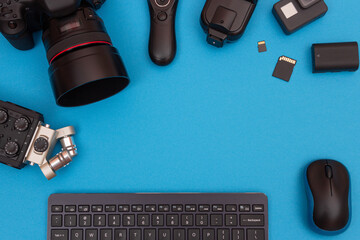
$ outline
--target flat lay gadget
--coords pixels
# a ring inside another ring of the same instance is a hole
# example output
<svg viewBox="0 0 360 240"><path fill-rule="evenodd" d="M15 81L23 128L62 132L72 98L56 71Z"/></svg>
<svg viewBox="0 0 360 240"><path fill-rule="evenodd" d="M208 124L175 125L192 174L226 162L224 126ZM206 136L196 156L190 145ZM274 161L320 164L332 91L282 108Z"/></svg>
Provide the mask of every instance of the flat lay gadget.
<svg viewBox="0 0 360 240"><path fill-rule="evenodd" d="M51 129L49 125L43 123L44 119L42 114L36 112L8 102L0 101L0 162L9 166L19 169L23 168L27 164L33 165L37 164L47 179L49 180L56 176L56 171L68 165L77 154L77 149L73 138L75 131L72 126L56 130ZM50 159L53 149L59 140L62 146L62 151Z"/></svg>
<svg viewBox="0 0 360 240"><path fill-rule="evenodd" d="M331 235L338 234L345 231L349 227L351 218L350 178L349 173L345 166L339 162L334 160L319 160L312 163L307 167L306 174L306 179L307 195L309 203L309 215L310 223L314 228L315 230L325 234Z"/></svg>
<svg viewBox="0 0 360 240"><path fill-rule="evenodd" d="M175 25L175 20L177 7L179 0L148 0L151 22L150 26L149 53L151 60L156 64L160 66L164 66L170 64L173 60L175 58L177 46L176 40Z"/></svg>
<svg viewBox="0 0 360 240"><path fill-rule="evenodd" d="M107 193L56 193L49 196L47 211L47 240L269 240L269 218L273 214L269 211L268 198L272 198L271 193L222 193ZM0 0L0 31L12 46L19 50L29 50L35 47L34 32L41 31L49 68L48 73L57 105L64 107L73 114L73 107L88 105L108 98L125 89L130 83L129 75L122 60L107 31L103 19L97 15L106 0ZM73 126L53 130L45 122L42 114L12 103L0 101L0 163L20 170L27 165L38 165L48 181L56 176L57 171L69 165L78 154L74 138L76 132ZM322 237L342 234L351 227L352 205L357 203L351 199L353 170L336 160L322 159L310 163L301 174L301 183L305 183L305 189L301 194L309 200L302 210L308 214L307 228ZM253 63L247 59L238 63L241 67L247 64L263 65L271 52L277 52L271 64L276 64L272 74L264 67L269 79L279 79L284 81L273 82L279 89L285 86L292 87L296 72L306 64L307 73L331 79L338 74L317 74L331 72L350 72L349 77L359 69L359 52L357 39L347 39L342 42L333 42L329 32L329 42L311 44L303 49L309 58L298 56L292 51L281 53L265 34L252 36L253 45L242 54L257 53ZM255 0L205 0L194 16L203 53L213 57L215 51L223 53L235 46L223 44L246 38L246 28L263 24L255 16L262 3ZM148 53L141 51L159 66L180 65L173 61L177 53L177 40L176 27L178 11L186 9L185 1L173 0L147 0L144 11L149 15L149 35L143 36ZM280 32L278 24L287 35L291 34L325 15L329 9L324 0L280 0L268 8L268 13ZM80 133L83 138L83 144L89 145L87 154L107 158L109 153L99 152L108 146L107 137L97 139L95 135ZM125 121L117 114L117 121L111 125L94 123L90 127L93 132L109 129L123 138L117 130ZM117 169L119 175L128 171L136 179L131 169L115 164L111 158L104 167ZM78 110L107 119L94 104ZM240 169L239 174L243 173L252 181L259 176L256 171ZM91 164L90 167L102 187L107 183ZM109 115L122 111L109 99L111 107ZM218 175L228 174L221 166L215 166ZM60 154L52 155L58 141L61 146ZM96 140L96 149L90 148L89 140ZM171 71L171 67L157 68L158 72ZM114 9L114 13L130 18L126 12L120 12ZM119 181L119 192L128 189ZM297 36L286 36L281 32L282 41ZM78 188L77 179L73 175L72 184ZM327 28L325 16L322 24L318 28ZM54 110L54 118L62 114ZM125 47L136 49L140 47L130 45ZM156 161L150 159L151 164L158 165ZM212 171L212 165L207 165L208 171ZM301 218L296 214L288 218ZM144 119L154 117L149 113ZM129 39L130 34L120 36ZM273 215L275 225L278 216ZM113 152L118 155L120 147ZM198 168L195 160L192 167ZM138 181L147 181L146 176ZM221 75L221 81L228 80ZM275 173L268 171L269 177ZM34 87L33 91L41 93ZM89 121L85 118L77 120Z"/></svg>
<svg viewBox="0 0 360 240"><path fill-rule="evenodd" d="M280 24L282 28L286 34L291 34L308 24L321 17L325 15L328 10L328 8L324 1L325 0L282 0L273 5L273 13L276 18Z"/></svg>
<svg viewBox="0 0 360 240"><path fill-rule="evenodd" d="M201 239L208 240L222 239L245 240L268 240L268 198L262 193L243 193L187 194L183 193L175 194L145 194L54 194L49 197L48 204L48 224L47 233L48 239L55 240L95 240L99 239L104 240L139 240L143 239L150 240L187 240L197 240Z"/></svg>
<svg viewBox="0 0 360 240"><path fill-rule="evenodd" d="M43 35L42 39L47 53L47 58L50 65L49 70L50 79L57 104L66 107L85 105L107 98L123 90L130 82L124 65L117 50L112 45L111 40L105 29L102 19L93 11L100 8L105 1L93 0L72 0L62 1L40 0L0 0L0 31L9 42L16 48L20 50L28 50L34 47L33 32L43 29Z"/></svg>
<svg viewBox="0 0 360 240"><path fill-rule="evenodd" d="M207 35L207 42L211 45L218 47L223 47L224 42L229 41L234 41L240 38L243 34L249 22L257 4L257 0L239 0L235 1L221 0L207 0L201 14L201 25L203 29Z"/></svg>

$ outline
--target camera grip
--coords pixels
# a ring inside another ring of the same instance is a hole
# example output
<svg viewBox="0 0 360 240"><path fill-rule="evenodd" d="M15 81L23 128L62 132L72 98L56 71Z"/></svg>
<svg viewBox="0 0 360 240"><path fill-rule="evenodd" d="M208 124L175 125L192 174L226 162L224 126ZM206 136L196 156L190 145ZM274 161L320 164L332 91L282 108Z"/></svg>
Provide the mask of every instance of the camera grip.
<svg viewBox="0 0 360 240"><path fill-rule="evenodd" d="M172 62L175 56L176 52L176 43L175 30L174 26L170 23L159 23L152 21L151 26L149 45L149 53L151 58L153 62L159 65L167 65Z"/></svg>
<svg viewBox="0 0 360 240"><path fill-rule="evenodd" d="M158 65L163 66L170 64L173 60L176 54L176 50L177 46L176 42L175 25L175 19L176 11L178 0L168 0L168 4L164 7L160 7L157 3L158 0L149 0L150 13L151 17L150 35L149 42L149 53L150 57L154 63Z"/></svg>

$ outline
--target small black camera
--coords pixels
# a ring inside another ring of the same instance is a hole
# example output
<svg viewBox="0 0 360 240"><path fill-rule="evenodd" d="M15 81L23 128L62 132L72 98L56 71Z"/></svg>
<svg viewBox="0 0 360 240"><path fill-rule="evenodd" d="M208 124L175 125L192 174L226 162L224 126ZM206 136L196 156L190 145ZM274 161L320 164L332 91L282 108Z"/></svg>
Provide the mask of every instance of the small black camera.
<svg viewBox="0 0 360 240"><path fill-rule="evenodd" d="M286 34L291 34L304 26L325 15L328 10L328 8L324 1L325 0L282 0L274 4L273 9L273 13L276 18L280 24L282 28Z"/></svg>
<svg viewBox="0 0 360 240"><path fill-rule="evenodd" d="M47 53L47 58L50 65L49 72L53 89L57 103L62 106L79 106L98 101L111 96L123 90L129 83L128 75L118 52L112 45L111 39L107 33L102 19L94 12L104 4L105 0L0 0L0 31L9 42L16 48L20 50L27 50L35 47L32 33L39 30L43 31L42 39Z"/></svg>
<svg viewBox="0 0 360 240"><path fill-rule="evenodd" d="M8 102L0 101L0 163L19 169L23 168L26 164L35 165L39 165L46 178L51 179L56 176L56 171L67 165L71 162L73 157L77 155L77 149L73 137L75 131L73 127L67 127L57 130L50 129L50 125L43 123L44 119L42 114ZM62 146L62 151L54 157L50 159L49 158L58 140Z"/></svg>

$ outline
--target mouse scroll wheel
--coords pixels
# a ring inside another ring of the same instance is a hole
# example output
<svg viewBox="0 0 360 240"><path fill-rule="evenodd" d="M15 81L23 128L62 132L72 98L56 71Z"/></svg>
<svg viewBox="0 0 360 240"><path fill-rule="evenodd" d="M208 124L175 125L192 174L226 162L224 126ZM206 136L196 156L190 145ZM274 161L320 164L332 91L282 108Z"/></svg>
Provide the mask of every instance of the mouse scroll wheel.
<svg viewBox="0 0 360 240"><path fill-rule="evenodd" d="M328 165L326 167L325 165L325 170L327 178L331 179L333 176L333 174L332 167Z"/></svg>

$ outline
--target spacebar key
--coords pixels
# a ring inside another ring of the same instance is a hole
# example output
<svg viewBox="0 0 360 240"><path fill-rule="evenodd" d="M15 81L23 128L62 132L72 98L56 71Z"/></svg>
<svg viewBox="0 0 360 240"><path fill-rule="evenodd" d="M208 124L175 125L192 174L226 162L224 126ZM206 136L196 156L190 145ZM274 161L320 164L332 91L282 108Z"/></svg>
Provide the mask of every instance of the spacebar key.
<svg viewBox="0 0 360 240"><path fill-rule="evenodd" d="M242 226L264 226L264 215L241 215L240 220L241 227Z"/></svg>
<svg viewBox="0 0 360 240"><path fill-rule="evenodd" d="M51 240L68 240L68 230L52 230L51 233Z"/></svg>

